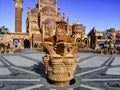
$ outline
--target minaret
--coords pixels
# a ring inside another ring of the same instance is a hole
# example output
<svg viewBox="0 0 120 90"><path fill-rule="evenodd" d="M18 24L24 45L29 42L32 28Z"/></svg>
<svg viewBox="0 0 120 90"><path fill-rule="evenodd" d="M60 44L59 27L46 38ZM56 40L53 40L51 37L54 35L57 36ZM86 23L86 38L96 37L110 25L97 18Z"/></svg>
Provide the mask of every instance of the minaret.
<svg viewBox="0 0 120 90"><path fill-rule="evenodd" d="M56 5L56 13L58 13L58 0L54 0L54 1Z"/></svg>
<svg viewBox="0 0 120 90"><path fill-rule="evenodd" d="M15 4L15 32L22 32L22 10L23 10L22 6L23 0L14 0Z"/></svg>

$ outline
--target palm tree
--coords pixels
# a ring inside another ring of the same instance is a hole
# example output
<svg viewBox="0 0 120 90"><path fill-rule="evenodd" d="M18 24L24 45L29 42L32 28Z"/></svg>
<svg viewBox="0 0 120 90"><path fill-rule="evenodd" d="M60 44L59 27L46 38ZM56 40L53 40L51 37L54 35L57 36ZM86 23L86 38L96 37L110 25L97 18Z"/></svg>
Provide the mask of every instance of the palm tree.
<svg viewBox="0 0 120 90"><path fill-rule="evenodd" d="M10 33L9 29L4 26L0 27L0 34L2 35L6 33L6 34L10 34Z"/></svg>
<svg viewBox="0 0 120 90"><path fill-rule="evenodd" d="M3 26L1 27L0 28L0 37L2 34L2 29L5 27Z"/></svg>

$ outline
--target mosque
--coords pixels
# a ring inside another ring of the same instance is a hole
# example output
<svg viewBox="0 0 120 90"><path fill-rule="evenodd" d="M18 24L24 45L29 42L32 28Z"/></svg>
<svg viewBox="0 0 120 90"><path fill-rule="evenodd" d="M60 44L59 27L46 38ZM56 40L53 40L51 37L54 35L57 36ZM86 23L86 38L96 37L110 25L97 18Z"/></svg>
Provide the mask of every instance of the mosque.
<svg viewBox="0 0 120 90"><path fill-rule="evenodd" d="M22 5L24 1L25 0L14 0L15 4L15 32L14 32L9 35L2 35L4 36L0 39L4 41L2 42L10 45L10 47L19 48L39 48L41 47L40 44L43 40L43 38L51 37L55 35L56 33L60 35L66 35L73 38L74 40L74 42L81 43L79 42L83 42L86 48L89 48L90 42L90 38L86 35L85 31L86 27L82 24L78 22L72 25L69 24L69 17L65 17L64 12L62 16L60 10L60 9L58 6L58 0L38 0L36 3L35 8L32 8L28 7L28 10L26 20L26 31L24 34L22 31L22 13L23 9Z"/></svg>

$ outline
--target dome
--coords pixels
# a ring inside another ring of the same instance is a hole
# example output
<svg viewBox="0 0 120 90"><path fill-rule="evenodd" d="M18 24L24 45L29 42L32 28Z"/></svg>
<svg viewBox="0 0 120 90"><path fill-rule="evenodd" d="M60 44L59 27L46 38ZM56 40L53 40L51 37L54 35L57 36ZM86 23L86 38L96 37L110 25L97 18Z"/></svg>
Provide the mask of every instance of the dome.
<svg viewBox="0 0 120 90"><path fill-rule="evenodd" d="M55 9L49 6L46 6L42 8L43 13L44 12L55 13L56 13Z"/></svg>
<svg viewBox="0 0 120 90"><path fill-rule="evenodd" d="M34 8L30 11L33 13L38 13L39 11L39 9L38 8Z"/></svg>
<svg viewBox="0 0 120 90"><path fill-rule="evenodd" d="M75 24L78 25L81 23L77 21Z"/></svg>
<svg viewBox="0 0 120 90"><path fill-rule="evenodd" d="M54 25L56 25L56 23L55 19L54 19L49 18L45 20L45 24Z"/></svg>

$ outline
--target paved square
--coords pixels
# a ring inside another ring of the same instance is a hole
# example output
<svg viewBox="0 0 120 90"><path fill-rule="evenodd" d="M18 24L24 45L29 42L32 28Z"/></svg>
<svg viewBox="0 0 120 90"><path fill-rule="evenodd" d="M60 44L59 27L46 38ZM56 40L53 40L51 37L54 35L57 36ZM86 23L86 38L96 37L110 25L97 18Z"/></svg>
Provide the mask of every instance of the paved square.
<svg viewBox="0 0 120 90"><path fill-rule="evenodd" d="M42 51L41 53L33 53L21 55L24 56L35 59L41 61L43 59L41 57L45 55Z"/></svg>
<svg viewBox="0 0 120 90"><path fill-rule="evenodd" d="M106 73L106 74L111 75L120 75L120 67L116 67L118 68L109 68Z"/></svg>
<svg viewBox="0 0 120 90"><path fill-rule="evenodd" d="M34 66L32 65L37 64L37 62L30 60L26 58L24 58L20 56L4 56L5 59L16 66L20 66L27 67Z"/></svg>
<svg viewBox="0 0 120 90"><path fill-rule="evenodd" d="M79 61L78 66L75 73L75 84L72 85L68 87L57 87L47 82L46 77L45 70L45 66L42 61L42 56L44 56L44 53L42 52L33 52L28 50L24 52L19 54L3 55L0 56L0 90L120 90L120 60L118 55L102 55L86 53L78 53L78 56L79 54L81 60Z"/></svg>
<svg viewBox="0 0 120 90"><path fill-rule="evenodd" d="M5 65L1 62L0 60L0 65Z"/></svg>
<svg viewBox="0 0 120 90"><path fill-rule="evenodd" d="M107 61L109 57L104 57L96 56L94 57L81 62L79 64L78 63L79 67L83 68L96 67L100 67L103 63Z"/></svg>
<svg viewBox="0 0 120 90"><path fill-rule="evenodd" d="M120 65L120 57L115 57L114 61L113 61L112 65Z"/></svg>
<svg viewBox="0 0 120 90"><path fill-rule="evenodd" d="M0 75L10 75L12 73L6 68L0 68Z"/></svg>

